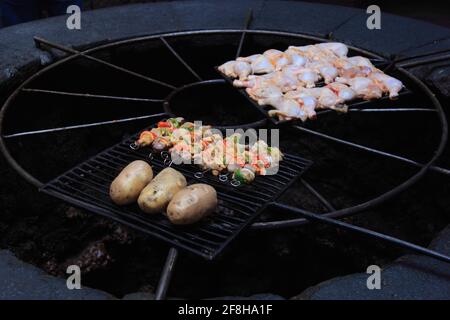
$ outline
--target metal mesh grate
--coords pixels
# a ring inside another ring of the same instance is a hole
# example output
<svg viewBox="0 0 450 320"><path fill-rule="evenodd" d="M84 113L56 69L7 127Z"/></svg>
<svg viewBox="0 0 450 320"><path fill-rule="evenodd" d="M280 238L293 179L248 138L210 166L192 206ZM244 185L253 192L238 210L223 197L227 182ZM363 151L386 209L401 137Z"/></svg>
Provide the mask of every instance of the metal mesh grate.
<svg viewBox="0 0 450 320"><path fill-rule="evenodd" d="M109 199L109 187L111 182L128 163L135 160L145 160L151 162L155 175L165 167L163 158L158 155L149 160L147 149L131 150L128 146L138 137L136 135L106 150L56 178L43 186L40 190L46 193L73 204L117 221L161 239L177 247L182 248L209 259L216 257L226 246L233 239L252 221L258 216L268 203L273 201L311 165L310 161L291 155L286 155L280 166L279 172L272 176L258 176L251 185L232 186L227 182L222 182L216 177L206 174L201 179L194 176L200 170L194 165L172 165L172 167L184 174L189 184L203 182L214 186L218 192L219 204L217 210L206 220L195 225L182 227L172 225L163 214L149 215L141 212L137 205L117 206Z"/></svg>

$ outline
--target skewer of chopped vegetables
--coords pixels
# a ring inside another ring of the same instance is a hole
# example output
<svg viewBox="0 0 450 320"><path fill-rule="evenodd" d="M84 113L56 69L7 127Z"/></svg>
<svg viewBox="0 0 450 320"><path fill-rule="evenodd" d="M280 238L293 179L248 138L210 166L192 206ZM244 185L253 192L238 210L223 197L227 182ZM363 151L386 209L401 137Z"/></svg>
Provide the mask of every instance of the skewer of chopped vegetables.
<svg viewBox="0 0 450 320"><path fill-rule="evenodd" d="M275 147L269 147L264 141L259 140L251 146L249 146L239 143L241 136L238 132L223 139L221 134L215 133L210 126L196 126L191 122L185 122L183 118L171 118L167 120L158 122L157 127L150 130L143 131L136 142L137 146L150 146L157 152L168 150L172 157L172 161L176 156L184 162L190 162L199 163L203 170L211 170L213 175L218 175L226 171L233 173L232 178L242 183L250 183L254 180L256 175L265 175L277 168L283 156L280 150Z"/></svg>

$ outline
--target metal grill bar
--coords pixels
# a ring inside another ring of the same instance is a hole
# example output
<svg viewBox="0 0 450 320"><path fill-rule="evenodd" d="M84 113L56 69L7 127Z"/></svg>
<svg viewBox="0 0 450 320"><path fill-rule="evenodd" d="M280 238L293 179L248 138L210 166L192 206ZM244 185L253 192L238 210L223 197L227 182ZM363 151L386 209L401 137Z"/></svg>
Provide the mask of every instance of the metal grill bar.
<svg viewBox="0 0 450 320"><path fill-rule="evenodd" d="M156 300L164 300L166 296L175 265L177 259L178 253L177 249L173 248L172 247L169 251L163 270L163 272L160 278L156 292L155 299Z"/></svg>
<svg viewBox="0 0 450 320"><path fill-rule="evenodd" d="M345 140L337 138L332 136L299 126L293 126L293 128L312 134L316 136L337 142L346 145L362 150L377 154L383 156L390 158L399 160L412 165L419 167L423 167L424 165L416 161L400 156L379 150L358 144ZM436 166L430 166L429 169L446 175L450 175L450 170Z"/></svg>
<svg viewBox="0 0 450 320"><path fill-rule="evenodd" d="M241 35L235 58L237 59L240 55L242 50L246 34L246 30L248 30L250 26L253 16L253 10L251 9L249 9L249 11L246 17L246 18L242 34Z"/></svg>
<svg viewBox="0 0 450 320"><path fill-rule="evenodd" d="M357 226L334 219L326 217L297 208L282 204L278 203L271 204L276 208L299 214L310 220L318 221L329 224L351 231L359 233L363 235L367 236L391 243L404 248L445 262L450 264L450 257L446 255L433 250L428 249L412 243L378 232Z"/></svg>
<svg viewBox="0 0 450 320"><path fill-rule="evenodd" d="M143 75L138 73L116 65L94 57L86 54L77 50L60 45L39 37L34 37L35 42L37 43L38 48L42 48L42 44L57 49L64 52L74 54L79 56L104 65L114 69L128 74L150 82L172 89L176 89L176 87L172 85L166 83Z"/></svg>
<svg viewBox="0 0 450 320"><path fill-rule="evenodd" d="M200 81L204 81L203 80L193 69L193 68L188 65L188 64L175 50L166 40L164 37L160 37L160 39L163 43L174 56L191 72L194 76L194 77Z"/></svg>
<svg viewBox="0 0 450 320"><path fill-rule="evenodd" d="M28 88L23 88L22 91L27 92L38 93L42 93L58 95L67 96L80 97L89 98L106 99L126 101L147 102L161 103L165 100L159 99L138 98L132 97L115 96L105 95L101 95L85 93L79 93L59 91Z"/></svg>
<svg viewBox="0 0 450 320"><path fill-rule="evenodd" d="M397 63L409 60L411 60L426 57L427 57L443 53L447 53L450 52L450 48L446 48L448 49L442 49L429 52L412 56L408 56L403 58L400 58L393 60Z"/></svg>
<svg viewBox="0 0 450 320"><path fill-rule="evenodd" d="M450 53L436 57L428 58L429 59L424 59L417 61L412 61L408 62L398 63L399 66L403 68L409 68L432 63L443 61L450 59Z"/></svg>
<svg viewBox="0 0 450 320"><path fill-rule="evenodd" d="M329 211L334 211L336 210L328 200L327 200L315 189L306 181L304 179L300 179L301 183L307 188L309 192L313 194Z"/></svg>
<svg viewBox="0 0 450 320"><path fill-rule="evenodd" d="M388 112L386 113L393 112L436 112L436 110L435 109L423 108L350 108L349 107L348 112ZM321 115L335 112L334 110L328 109L326 110L321 110L317 112L317 115Z"/></svg>
<svg viewBox="0 0 450 320"><path fill-rule="evenodd" d="M148 115L143 116L113 120L100 122L92 123L77 125L62 127L46 129L31 131L16 133L7 135L3 135L3 138L11 138L23 136L34 135L46 133L50 133L62 131L92 127L114 124L139 120L165 116L168 115L165 113L160 113L156 114Z"/></svg>

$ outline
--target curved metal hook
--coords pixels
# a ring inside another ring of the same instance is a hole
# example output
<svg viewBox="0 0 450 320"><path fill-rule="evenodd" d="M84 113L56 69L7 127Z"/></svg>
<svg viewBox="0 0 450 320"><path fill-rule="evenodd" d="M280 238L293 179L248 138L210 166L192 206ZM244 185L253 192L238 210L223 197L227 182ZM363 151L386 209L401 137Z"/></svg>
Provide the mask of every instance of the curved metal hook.
<svg viewBox="0 0 450 320"><path fill-rule="evenodd" d="M169 153L166 151L161 151L160 156L161 154L161 157L165 160L169 158Z"/></svg>
<svg viewBox="0 0 450 320"><path fill-rule="evenodd" d="M239 187L241 184L241 182L235 179L233 179L230 184L234 187Z"/></svg>
<svg viewBox="0 0 450 320"><path fill-rule="evenodd" d="M135 142L134 142L129 145L130 149L134 150L138 150L139 149L139 145Z"/></svg>

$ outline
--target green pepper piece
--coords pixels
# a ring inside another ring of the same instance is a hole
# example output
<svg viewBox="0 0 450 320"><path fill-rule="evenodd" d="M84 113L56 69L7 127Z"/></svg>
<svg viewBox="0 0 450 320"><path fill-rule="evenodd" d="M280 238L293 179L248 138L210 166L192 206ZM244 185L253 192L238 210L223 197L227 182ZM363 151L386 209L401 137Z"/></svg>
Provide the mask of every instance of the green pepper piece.
<svg viewBox="0 0 450 320"><path fill-rule="evenodd" d="M240 169L237 169L234 173L234 178L241 183L246 183L245 177L242 174Z"/></svg>

